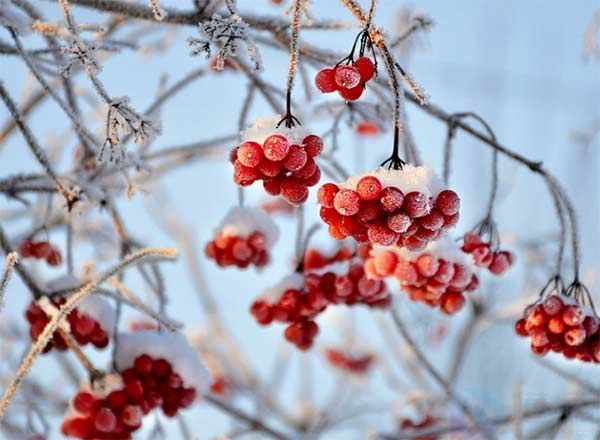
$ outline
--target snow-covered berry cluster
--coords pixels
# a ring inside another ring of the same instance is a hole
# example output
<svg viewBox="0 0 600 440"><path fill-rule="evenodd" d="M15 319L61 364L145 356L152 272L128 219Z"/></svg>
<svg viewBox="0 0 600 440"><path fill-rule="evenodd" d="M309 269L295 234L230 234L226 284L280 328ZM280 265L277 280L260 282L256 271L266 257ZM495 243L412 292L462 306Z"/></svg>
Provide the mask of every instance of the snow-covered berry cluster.
<svg viewBox="0 0 600 440"><path fill-rule="evenodd" d="M27 239L22 242L19 246L18 251L22 258L27 258L42 259L46 261L49 266L59 266L62 262L62 257L61 252L47 241L41 241L37 242Z"/></svg>
<svg viewBox="0 0 600 440"><path fill-rule="evenodd" d="M364 271L363 264L350 261L344 261L301 273L296 272L286 277L279 283L261 293L251 306L251 313L259 324L268 325L275 321L289 324L284 333L287 340L303 350L310 348L319 328L314 319L329 306L339 304L351 305L360 304L376 308L387 308L391 302L391 298L383 281L368 279Z"/></svg>
<svg viewBox="0 0 600 440"><path fill-rule="evenodd" d="M79 345L85 345L89 343L100 349L107 347L113 328L115 317L115 312L111 305L104 299L96 296L88 296L81 301L76 308L69 313L66 320L69 326L69 332ZM31 302L25 312L25 316L30 326L29 333L32 341L36 341L50 320L52 313L56 313L61 305L65 303L66 299L50 300L46 297L40 300ZM47 353L54 348L60 351L65 351L68 347L62 335L57 330L43 350L43 353Z"/></svg>
<svg viewBox="0 0 600 440"><path fill-rule="evenodd" d="M494 250L490 242L483 241L480 235L475 232L470 232L464 235L462 250L472 256L473 261L476 266L485 268L495 275L501 275L513 265L515 258L512 252L504 250Z"/></svg>
<svg viewBox="0 0 600 440"><path fill-rule="evenodd" d="M233 207L227 214L215 232L214 238L205 245L205 253L208 258L212 259L221 267L233 266L244 268L253 265L258 268L265 266L269 261L269 252L277 240L279 233L277 226L265 212L259 209L240 207Z"/></svg>
<svg viewBox="0 0 600 440"><path fill-rule="evenodd" d="M319 71L315 78L315 84L318 90L324 93L331 93L337 91L342 98L347 101L354 101L360 98L365 88L365 84L372 79L376 72L376 67L374 62L369 57L363 56L348 64L339 64L333 68L326 68Z"/></svg>
<svg viewBox="0 0 600 440"><path fill-rule="evenodd" d="M566 358L570 359L574 358L584 362L600 362L600 344L599 321L593 310L586 306L578 303L574 298L561 294L551 294L526 308L522 318L515 323L515 330L518 335L529 338L532 351L538 355L544 355L551 351L562 354Z"/></svg>
<svg viewBox="0 0 600 440"><path fill-rule="evenodd" d="M350 373L360 375L367 373L370 368L373 364L375 357L374 355L370 353L360 354L350 353L346 350L333 348L325 348L323 353L328 363L335 368Z"/></svg>
<svg viewBox="0 0 600 440"><path fill-rule="evenodd" d="M83 439L130 439L132 434L141 427L144 414L136 399L128 393L119 374L111 374L103 378L103 387L94 387L86 382L71 401L69 410L63 420L61 426L61 431L65 436Z"/></svg>
<svg viewBox="0 0 600 440"><path fill-rule="evenodd" d="M411 300L421 302L431 307L439 307L445 314L452 314L461 309L465 302L464 294L474 290L479 286L479 280L456 245L448 236L443 239L429 244L423 251L411 251L394 247L374 247L371 251L370 256L365 262L365 269L368 276L375 279L380 279L390 276L396 278L400 283L402 290L407 293Z"/></svg>
<svg viewBox="0 0 600 440"><path fill-rule="evenodd" d="M248 186L259 180L263 181L263 185L267 193L274 195L280 195L291 204L302 204L308 199L308 188L317 184L322 176L315 159L321 152L323 148L323 143L320 137L310 133L301 126L289 128L277 122L281 119L277 116L270 119L258 120L255 125L242 133L242 143L231 151L230 159L234 166L234 182L241 186Z"/></svg>
<svg viewBox="0 0 600 440"><path fill-rule="evenodd" d="M321 186L318 192L318 201L321 206L320 215L323 221L328 224L330 235L338 239L352 237L359 242L368 242L384 246L395 245L415 250L423 248L427 243L440 237L445 230L455 225L459 218L459 199L455 192L446 189L430 167L406 165L400 170L388 170L380 168L370 173L352 177L342 184L327 183Z"/></svg>
<svg viewBox="0 0 600 440"><path fill-rule="evenodd" d="M120 373L111 374L104 377L100 386L85 384L72 400L70 409L62 422L62 431L65 435L82 439L129 439L134 431L140 428L143 417L155 409L160 408L167 417L174 417L181 409L189 407L195 401L198 394L206 391L210 382L208 371L200 362L195 352L181 334L150 331L120 334L115 359L117 369Z"/></svg>

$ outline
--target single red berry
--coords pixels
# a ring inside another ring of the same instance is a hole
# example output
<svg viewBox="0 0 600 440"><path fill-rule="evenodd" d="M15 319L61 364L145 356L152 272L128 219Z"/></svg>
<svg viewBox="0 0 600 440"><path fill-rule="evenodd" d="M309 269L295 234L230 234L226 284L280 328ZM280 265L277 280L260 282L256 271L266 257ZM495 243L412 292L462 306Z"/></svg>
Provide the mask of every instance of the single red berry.
<svg viewBox="0 0 600 440"><path fill-rule="evenodd" d="M356 190L362 200L366 200L368 201L377 199L380 195L383 188L381 183L379 179L375 176L367 175L362 178L357 182L356 186Z"/></svg>
<svg viewBox="0 0 600 440"><path fill-rule="evenodd" d="M285 168L290 171L295 171L299 170L306 164L307 160L307 154L304 148L297 145L291 145L289 149L288 153L283 162Z"/></svg>
<svg viewBox="0 0 600 440"><path fill-rule="evenodd" d="M116 416L110 409L106 408L101 408L94 418L94 425L97 430L104 433L109 433L115 429L117 422Z"/></svg>
<svg viewBox="0 0 600 440"><path fill-rule="evenodd" d="M366 57L361 57L355 61L354 65L358 70L361 78L361 82L365 83L373 77L375 73L375 66L373 62L370 58Z"/></svg>
<svg viewBox="0 0 600 440"><path fill-rule="evenodd" d="M34 256L34 254L35 244L30 240L24 240L19 247L19 253L21 257L26 258Z"/></svg>
<svg viewBox="0 0 600 440"><path fill-rule="evenodd" d="M358 211L360 207L360 198L357 192L353 190L344 188L337 192L334 198L334 206L337 212L344 216L350 216L355 215Z"/></svg>
<svg viewBox="0 0 600 440"><path fill-rule="evenodd" d="M281 192L281 184L282 180L277 178L275 178L271 180L264 180L263 182L263 186L266 192L271 195L276 196L280 194Z"/></svg>
<svg viewBox="0 0 600 440"><path fill-rule="evenodd" d="M524 337L528 336L528 332L526 328L526 323L525 319L521 318L515 324L515 330L518 335Z"/></svg>
<svg viewBox="0 0 600 440"><path fill-rule="evenodd" d="M423 217L419 219L419 224L423 227L429 230L436 231L440 229L444 224L444 217L439 210L434 208L428 214Z"/></svg>
<svg viewBox="0 0 600 440"><path fill-rule="evenodd" d="M460 200L458 196L454 191L448 190L444 190L438 194L435 203L436 208L440 210L445 216L455 215L459 210L460 204Z"/></svg>
<svg viewBox="0 0 600 440"><path fill-rule="evenodd" d="M361 75L359 71L356 67L347 65L338 65L335 69L334 76L335 82L339 87L341 89L352 89L356 87L360 84L361 80Z"/></svg>
<svg viewBox="0 0 600 440"><path fill-rule="evenodd" d="M335 80L335 73L334 69L327 68L319 71L315 78L315 84L318 89L323 93L330 93L336 91L338 87Z"/></svg>
<svg viewBox="0 0 600 440"><path fill-rule="evenodd" d="M281 161L285 158L288 153L289 149L289 144L287 140L284 136L275 134L270 136L266 138L263 144L263 149L265 157L270 160L275 161Z"/></svg>
<svg viewBox="0 0 600 440"><path fill-rule="evenodd" d="M115 390L107 395L106 400L108 404L112 410L118 410L126 406L128 402L128 395L125 391L121 390Z"/></svg>
<svg viewBox="0 0 600 440"><path fill-rule="evenodd" d="M140 375L144 376L148 376L152 372L153 362L152 358L148 354L143 354L134 359L134 368Z"/></svg>
<svg viewBox="0 0 600 440"><path fill-rule="evenodd" d="M304 147L308 156L313 157L318 156L322 152L323 148L323 142L321 138L316 135L312 134L307 136L303 139L302 144Z"/></svg>
<svg viewBox="0 0 600 440"><path fill-rule="evenodd" d="M403 205L403 209L410 217L415 218L423 217L430 212L430 208L429 203L427 198L424 193L413 191L406 194Z"/></svg>
<svg viewBox="0 0 600 440"><path fill-rule="evenodd" d="M75 410L83 414L87 414L91 412L95 405L95 399L93 395L88 392L82 391L77 393L73 399L72 405Z"/></svg>
<svg viewBox="0 0 600 440"><path fill-rule="evenodd" d="M306 201L308 197L308 189L306 185L300 180L294 177L290 177L283 180L281 186L281 196L289 202L295 204L300 204Z"/></svg>
<svg viewBox="0 0 600 440"><path fill-rule="evenodd" d="M368 121L365 121L358 123L356 127L356 132L361 135L364 136L374 136L378 134L379 132L379 128L375 123Z"/></svg>
<svg viewBox="0 0 600 440"><path fill-rule="evenodd" d="M143 414L139 406L131 405L126 405L122 410L120 414L120 419L123 424L130 428L136 429L140 427L142 423Z"/></svg>
<svg viewBox="0 0 600 440"><path fill-rule="evenodd" d="M311 177L315 172L318 167L317 166L315 160L310 156L307 160L305 165L300 169L291 173L293 176L302 179L307 179Z"/></svg>
<svg viewBox="0 0 600 440"><path fill-rule="evenodd" d="M265 159L260 162L258 169L264 176L272 178L276 177L280 174L283 169L283 165L281 161L273 161Z"/></svg>
<svg viewBox="0 0 600 440"><path fill-rule="evenodd" d="M403 204L404 200L404 195L400 189L393 187L387 187L382 190L381 194L380 203L384 211L389 212L394 212L401 208Z"/></svg>
<svg viewBox="0 0 600 440"><path fill-rule="evenodd" d="M242 165L253 168L258 166L264 156L262 147L257 142L248 141L240 145L237 154L237 158Z"/></svg>
<svg viewBox="0 0 600 440"><path fill-rule="evenodd" d="M398 234L393 231L384 224L374 224L368 227L368 237L371 242L384 246L389 246L395 243L398 239Z"/></svg>
<svg viewBox="0 0 600 440"><path fill-rule="evenodd" d="M36 243L33 248L32 253L35 258L42 259L47 259L53 251L53 249L49 242L45 241L41 241L41 242Z"/></svg>
<svg viewBox="0 0 600 440"><path fill-rule="evenodd" d="M576 326L582 324L585 318L585 314L582 308L578 305L569 305L564 308L563 311L562 317L565 323L570 326Z"/></svg>
<svg viewBox="0 0 600 440"><path fill-rule="evenodd" d="M165 359L160 358L153 361L153 365L152 372L155 378L166 378L171 375L172 371L171 364Z"/></svg>
<svg viewBox="0 0 600 440"><path fill-rule="evenodd" d="M353 88L349 89L340 89L338 93L339 93L342 98L346 101L354 101L360 98L364 90L364 86L360 83L359 85Z"/></svg>
<svg viewBox="0 0 600 440"><path fill-rule="evenodd" d="M259 177L259 175L256 169L245 166L238 160L234 164L234 182L241 186L248 186L255 182Z"/></svg>
<svg viewBox="0 0 600 440"><path fill-rule="evenodd" d="M320 180L321 178L321 172L319 167L316 167L316 168L313 174L309 177L304 179L304 184L309 187L315 186Z"/></svg>

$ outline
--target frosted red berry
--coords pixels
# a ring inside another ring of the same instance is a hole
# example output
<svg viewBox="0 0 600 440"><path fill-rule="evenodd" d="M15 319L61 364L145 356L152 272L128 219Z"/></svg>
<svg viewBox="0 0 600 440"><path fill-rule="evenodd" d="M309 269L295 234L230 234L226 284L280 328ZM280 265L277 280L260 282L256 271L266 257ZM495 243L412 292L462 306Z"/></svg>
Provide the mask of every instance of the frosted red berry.
<svg viewBox="0 0 600 440"><path fill-rule="evenodd" d="M375 72L375 65L371 59L367 57L361 57L355 61L354 65L359 72L362 82L364 83L370 80L374 76Z"/></svg>
<svg viewBox="0 0 600 440"><path fill-rule="evenodd" d="M315 78L315 84L318 89L323 93L329 93L333 92L337 90L338 86L335 80L335 70L330 68L326 68L319 71Z"/></svg>

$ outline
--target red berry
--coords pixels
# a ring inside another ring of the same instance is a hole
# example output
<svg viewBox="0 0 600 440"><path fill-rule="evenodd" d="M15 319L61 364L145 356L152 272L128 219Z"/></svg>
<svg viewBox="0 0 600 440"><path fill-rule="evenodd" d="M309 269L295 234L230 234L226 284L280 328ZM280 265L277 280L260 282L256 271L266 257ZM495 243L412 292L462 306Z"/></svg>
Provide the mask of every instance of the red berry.
<svg viewBox="0 0 600 440"><path fill-rule="evenodd" d="M242 240L238 240L233 246L231 250L232 255L236 260L241 261L247 261L251 258L253 254L253 250L248 244L248 243Z"/></svg>
<svg viewBox="0 0 600 440"><path fill-rule="evenodd" d="M460 205L460 200L458 196L454 191L448 190L444 190L438 194L435 203L435 207L441 211L445 216L450 216L458 213Z"/></svg>
<svg viewBox="0 0 600 440"><path fill-rule="evenodd" d="M368 227L368 237L371 242L384 246L389 246L395 243L398 238L398 234L391 230L386 225L380 224L374 224Z"/></svg>
<svg viewBox="0 0 600 440"><path fill-rule="evenodd" d="M358 211L360 207L360 198L357 192L353 190L349 189L342 189L334 196L334 206L337 212L344 216L350 216L355 215Z"/></svg>
<svg viewBox="0 0 600 440"><path fill-rule="evenodd" d="M34 256L34 251L35 245L32 241L28 240L24 240L19 247L19 253L21 257L26 258Z"/></svg>
<svg viewBox="0 0 600 440"><path fill-rule="evenodd" d="M434 208L426 215L419 220L420 225L425 228L429 230L436 231L440 229L444 224L444 216L438 210Z"/></svg>
<svg viewBox="0 0 600 440"><path fill-rule="evenodd" d="M304 147L308 156L313 157L318 156L322 152L323 148L323 141L319 136L315 135L308 135L303 139L302 144Z"/></svg>
<svg viewBox="0 0 600 440"><path fill-rule="evenodd" d="M462 308L465 302L464 296L460 293L452 293L445 295L441 305L441 309L444 313L448 314L452 314L456 312Z"/></svg>
<svg viewBox="0 0 600 440"><path fill-rule="evenodd" d="M415 218L423 217L429 213L430 209L429 203L427 197L423 193L414 191L409 193L405 196L403 205L403 209L410 217Z"/></svg>
<svg viewBox="0 0 600 440"><path fill-rule="evenodd" d="M282 162L273 161L265 159L258 165L258 170L263 174L268 177L276 177L279 175L283 168Z"/></svg>
<svg viewBox="0 0 600 440"><path fill-rule="evenodd" d="M91 412L95 405L95 398L91 393L82 391L77 393L73 399L73 408L77 411L83 414L87 414Z"/></svg>
<svg viewBox="0 0 600 440"><path fill-rule="evenodd" d="M102 408L96 415L94 419L94 425L97 430L104 433L109 433L115 429L117 420L115 415L110 409L106 408Z"/></svg>
<svg viewBox="0 0 600 440"><path fill-rule="evenodd" d="M570 329L565 333L564 338L566 343L571 346L579 346L584 342L586 337L586 333L585 329L581 326L575 326Z"/></svg>
<svg viewBox="0 0 600 440"><path fill-rule="evenodd" d="M497 252L493 254L493 259L489 266L490 272L496 275L499 275L503 273L508 269L510 265L509 261L507 257L503 252Z"/></svg>
<svg viewBox="0 0 600 440"><path fill-rule="evenodd" d="M258 166L263 158L263 150L259 144L255 142L248 141L240 145L237 154L237 158L242 165L253 168Z"/></svg>
<svg viewBox="0 0 600 440"><path fill-rule="evenodd" d="M352 89L356 87L360 84L361 80L361 75L359 71L356 67L347 65L338 65L335 69L334 76L335 82L339 87L341 89Z"/></svg>
<svg viewBox="0 0 600 440"><path fill-rule="evenodd" d="M170 363L164 359L161 358L154 360L152 370L154 377L159 379L166 378L171 375L172 371Z"/></svg>
<svg viewBox="0 0 600 440"><path fill-rule="evenodd" d="M307 160L305 165L299 170L292 172L293 176L302 179L307 179L311 177L315 172L318 168L315 161L311 156Z"/></svg>
<svg viewBox="0 0 600 440"><path fill-rule="evenodd" d="M123 408L120 414L120 419L123 424L130 428L134 428L135 429L141 426L143 414L139 406L132 405L128 405Z"/></svg>
<svg viewBox="0 0 600 440"><path fill-rule="evenodd" d="M263 149L265 157L270 160L275 161L281 161L285 158L288 153L290 147L288 141L284 136L278 135L271 135L265 139L263 145Z"/></svg>
<svg viewBox="0 0 600 440"><path fill-rule="evenodd" d="M528 332L526 329L526 323L525 319L521 318L516 322L515 326L515 330L518 335L524 337L528 336Z"/></svg>
<svg viewBox="0 0 600 440"><path fill-rule="evenodd" d="M378 134L379 132L379 128L375 123L368 121L365 121L358 123L356 127L356 132L361 135L366 136L373 136Z"/></svg>
<svg viewBox="0 0 600 440"><path fill-rule="evenodd" d="M125 389L131 400L135 402L139 402L142 400L144 393L144 389L141 382L137 380L127 381L125 384Z"/></svg>
<svg viewBox="0 0 600 440"><path fill-rule="evenodd" d="M313 174L309 177L304 179L304 181L305 185L310 187L314 186L319 182L321 177L321 173L320 168L316 167L316 168Z"/></svg>
<svg viewBox="0 0 600 440"><path fill-rule="evenodd" d="M400 189L393 187L387 187L382 190L380 201L380 203L384 211L389 212L394 212L402 207L404 200L404 195Z"/></svg>
<svg viewBox="0 0 600 440"><path fill-rule="evenodd" d="M585 314L583 309L578 305L568 305L563 310L562 317L565 323L570 326L576 326L582 324L585 318Z"/></svg>
<svg viewBox="0 0 600 440"><path fill-rule="evenodd" d="M336 91L338 86L335 81L335 73L334 69L327 68L319 71L315 78L315 84L318 89L323 93L330 93Z"/></svg>
<svg viewBox="0 0 600 440"><path fill-rule="evenodd" d="M255 182L259 177L259 175L256 169L245 166L238 160L234 164L234 182L241 186L248 186Z"/></svg>
<svg viewBox="0 0 600 440"><path fill-rule="evenodd" d="M422 254L417 258L416 263L417 268L420 274L426 277L430 277L434 276L437 272L439 268L439 261L436 257L429 254Z"/></svg>
<svg viewBox="0 0 600 440"><path fill-rule="evenodd" d="M354 101L360 98L364 90L364 86L362 84L350 89L340 89L338 93L339 93L342 98L346 101Z"/></svg>
<svg viewBox="0 0 600 440"><path fill-rule="evenodd" d="M362 177L357 183L356 186L356 190L359 195L362 199L368 201L377 199L380 195L383 188L381 183L377 177L369 175Z"/></svg>
<svg viewBox="0 0 600 440"><path fill-rule="evenodd" d="M379 252L375 257L374 262L375 268L378 273L384 276L391 275L395 270L398 263L398 259L397 255L393 252L388 251Z"/></svg>
<svg viewBox="0 0 600 440"><path fill-rule="evenodd" d="M371 59L367 57L361 57L355 61L354 64L360 74L360 80L365 83L371 79L375 73L375 65Z"/></svg>
<svg viewBox="0 0 600 440"><path fill-rule="evenodd" d="M53 247L46 241L42 241L35 244L32 250L32 253L35 258L42 259L46 259L50 256L53 251Z"/></svg>
<svg viewBox="0 0 600 440"><path fill-rule="evenodd" d="M122 390L113 391L107 395L106 400L110 407L114 410L118 410L126 406L128 402L128 396L126 392Z"/></svg>
<svg viewBox="0 0 600 440"><path fill-rule="evenodd" d="M281 185L281 196L289 202L293 204L300 204L306 201L308 197L308 189L304 183L300 180L293 177L284 179Z"/></svg>
<svg viewBox="0 0 600 440"><path fill-rule="evenodd" d="M266 181L268 180L263 181L263 186L266 192L271 195L276 196L280 194L281 192L281 180L277 178L273 178L275 179Z"/></svg>
<svg viewBox="0 0 600 440"><path fill-rule="evenodd" d="M94 330L96 322L95 320L86 314L78 315L78 318L74 325L76 331L81 335L86 336L90 334Z"/></svg>
<svg viewBox="0 0 600 440"><path fill-rule="evenodd" d="M285 158L283 163L284 167L290 171L296 171L301 169L306 164L307 160L307 154L304 148L297 145L291 145L287 155Z"/></svg>
<svg viewBox="0 0 600 440"><path fill-rule="evenodd" d="M398 212L397 214L392 215L387 218L387 224L389 228L393 231L398 233L402 233L406 232L411 225L412 221L409 216L402 212Z"/></svg>

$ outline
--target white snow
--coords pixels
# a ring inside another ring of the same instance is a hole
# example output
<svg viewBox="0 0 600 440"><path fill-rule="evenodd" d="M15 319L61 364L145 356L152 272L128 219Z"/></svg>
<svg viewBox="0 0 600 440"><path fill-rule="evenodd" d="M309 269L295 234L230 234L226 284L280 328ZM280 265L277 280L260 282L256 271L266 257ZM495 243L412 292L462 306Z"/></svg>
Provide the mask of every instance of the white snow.
<svg viewBox="0 0 600 440"><path fill-rule="evenodd" d="M277 303L285 291L292 289L300 290L304 284L304 277L300 274L295 272L285 277L278 283L264 290L258 295L257 299L265 301L269 304L273 304Z"/></svg>
<svg viewBox="0 0 600 440"><path fill-rule="evenodd" d="M416 251L412 251L406 248L401 248L394 246L373 246L369 255L374 256L380 252L384 251L391 251L395 253L401 258L405 260L413 261L421 255L427 253L450 262L462 265L468 268L472 269L471 261L465 253L461 250L458 242L457 242L448 235L445 235L438 240L428 243L424 249Z"/></svg>
<svg viewBox="0 0 600 440"><path fill-rule="evenodd" d="M241 142L250 141L256 142L262 145L266 138L274 134L278 134L284 136L288 141L290 145L295 144L300 145L305 137L311 134L307 129L302 126L297 126L290 128L285 127L285 123L283 123L278 127L276 127L282 118L280 115L276 115L270 118L257 119L253 126L241 132Z"/></svg>
<svg viewBox="0 0 600 440"><path fill-rule="evenodd" d="M400 170L390 170L380 167L373 171L352 176L339 186L345 188L356 189L357 182L362 178L369 175L377 177L384 188L392 186L398 188L405 194L415 191L423 193L428 197L436 197L441 191L445 189L443 182L431 167L427 166L416 166L407 164Z"/></svg>
<svg viewBox="0 0 600 440"><path fill-rule="evenodd" d="M112 335L116 318L116 312L112 305L104 298L98 295L91 294L87 296L77 304L77 309L80 314L85 314L97 321L101 327L107 334L110 338Z"/></svg>
<svg viewBox="0 0 600 440"><path fill-rule="evenodd" d="M246 238L255 232L260 232L264 234L267 248L271 248L275 243L279 236L279 229L268 214L262 210L254 208L239 207L239 206L230 209L217 229L217 233L220 232L226 236L234 236Z"/></svg>
<svg viewBox="0 0 600 440"><path fill-rule="evenodd" d="M334 273L335 275L342 276L348 274L349 270L353 263L352 260L347 260L345 261L332 263L321 268L307 270L308 273L312 273L320 275L330 272Z"/></svg>
<svg viewBox="0 0 600 440"><path fill-rule="evenodd" d="M131 366L136 358L145 353L155 359L164 358L170 363L174 371L180 375L186 387L195 387L198 396L207 390L211 382L210 374L199 358L196 352L188 342L184 335L176 332L139 331L131 333L124 333L119 335L115 360L118 369L122 370Z"/></svg>
<svg viewBox="0 0 600 440"><path fill-rule="evenodd" d="M81 285L81 281L76 277L72 275L66 274L59 277L55 278L49 280L44 283L46 290L51 291L64 290L68 290L79 287Z"/></svg>

